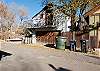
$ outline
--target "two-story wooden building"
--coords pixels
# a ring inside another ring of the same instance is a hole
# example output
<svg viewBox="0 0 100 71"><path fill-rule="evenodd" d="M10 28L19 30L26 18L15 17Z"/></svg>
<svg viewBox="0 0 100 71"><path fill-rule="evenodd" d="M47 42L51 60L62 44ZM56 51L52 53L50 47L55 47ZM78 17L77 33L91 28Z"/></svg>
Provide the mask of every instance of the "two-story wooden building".
<svg viewBox="0 0 100 71"><path fill-rule="evenodd" d="M64 35L66 34L61 34L66 32L69 31L68 25L69 27L71 25L70 21L71 21L70 17L67 16L60 12L59 12L56 14L57 9L58 11L57 7L55 11L55 7L51 4L48 4L48 5L44 7L41 11L34 16L32 17L33 23L34 23L32 28L27 28L28 30L35 34L36 40L36 41L41 42L53 44L55 43L55 39L57 36L58 35Z"/></svg>

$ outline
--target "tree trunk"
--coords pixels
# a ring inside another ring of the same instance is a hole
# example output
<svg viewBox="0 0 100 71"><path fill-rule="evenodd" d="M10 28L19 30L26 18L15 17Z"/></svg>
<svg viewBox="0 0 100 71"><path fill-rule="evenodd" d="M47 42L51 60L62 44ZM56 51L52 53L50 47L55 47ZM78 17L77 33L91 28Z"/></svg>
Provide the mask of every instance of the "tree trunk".
<svg viewBox="0 0 100 71"><path fill-rule="evenodd" d="M72 40L75 40L75 31L73 31L72 34Z"/></svg>
<svg viewBox="0 0 100 71"><path fill-rule="evenodd" d="M76 14L75 10L72 10L71 20L71 24L73 28L75 24L75 14ZM72 33L72 40L75 40L75 30L73 30Z"/></svg>

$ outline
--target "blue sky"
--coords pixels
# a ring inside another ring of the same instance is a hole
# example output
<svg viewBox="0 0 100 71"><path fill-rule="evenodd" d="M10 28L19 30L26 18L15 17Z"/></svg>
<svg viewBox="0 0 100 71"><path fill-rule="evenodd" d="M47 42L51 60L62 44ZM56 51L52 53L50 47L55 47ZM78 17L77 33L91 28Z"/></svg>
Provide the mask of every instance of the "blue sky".
<svg viewBox="0 0 100 71"><path fill-rule="evenodd" d="M31 18L32 17L40 11L43 7L41 3L41 0L4 0L8 5L12 3L15 3L19 6L25 6L27 8L28 12L28 17Z"/></svg>

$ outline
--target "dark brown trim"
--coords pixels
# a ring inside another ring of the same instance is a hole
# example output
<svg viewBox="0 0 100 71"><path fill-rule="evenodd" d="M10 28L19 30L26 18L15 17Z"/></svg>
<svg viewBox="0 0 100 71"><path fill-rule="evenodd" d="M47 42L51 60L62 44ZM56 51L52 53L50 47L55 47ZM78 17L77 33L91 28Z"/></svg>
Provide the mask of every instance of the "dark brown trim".
<svg viewBox="0 0 100 71"><path fill-rule="evenodd" d="M40 28L26 28L28 29L32 32L43 32L41 31L47 32L45 31L52 32L60 32L62 30L58 30L54 27L42 27Z"/></svg>
<svg viewBox="0 0 100 71"><path fill-rule="evenodd" d="M98 5L96 6L89 11L84 14L86 16L93 15L93 13L100 9L100 5Z"/></svg>

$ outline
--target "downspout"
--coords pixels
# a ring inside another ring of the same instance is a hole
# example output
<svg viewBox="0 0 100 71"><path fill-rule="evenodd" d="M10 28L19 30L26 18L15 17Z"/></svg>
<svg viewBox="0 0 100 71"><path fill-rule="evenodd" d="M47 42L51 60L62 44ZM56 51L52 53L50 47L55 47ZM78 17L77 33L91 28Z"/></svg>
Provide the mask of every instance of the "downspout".
<svg viewBox="0 0 100 71"><path fill-rule="evenodd" d="M94 44L95 42L94 48L96 46L96 42L95 41L96 41L95 34L95 30L94 28ZM94 27L95 25L95 14L94 16Z"/></svg>
<svg viewBox="0 0 100 71"><path fill-rule="evenodd" d="M94 27L95 25L95 14L94 16ZM95 35L95 29L94 31L94 37Z"/></svg>

